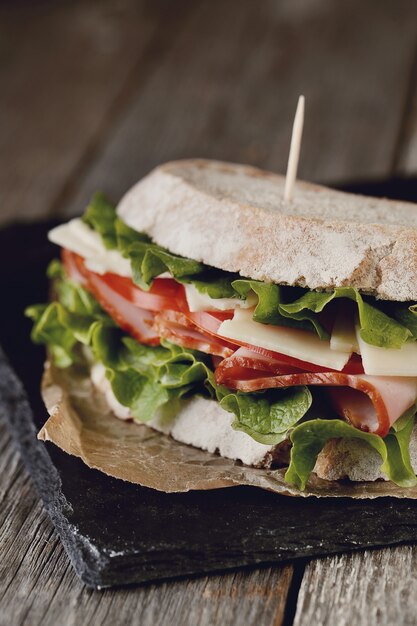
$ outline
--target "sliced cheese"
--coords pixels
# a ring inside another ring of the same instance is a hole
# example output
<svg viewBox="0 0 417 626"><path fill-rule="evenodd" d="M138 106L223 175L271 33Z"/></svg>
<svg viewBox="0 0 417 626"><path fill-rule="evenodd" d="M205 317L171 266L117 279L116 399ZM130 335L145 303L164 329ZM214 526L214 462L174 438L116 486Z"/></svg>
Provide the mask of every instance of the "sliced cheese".
<svg viewBox="0 0 417 626"><path fill-rule="evenodd" d="M268 325L256 322L252 320L253 309L236 309L232 320L226 320L219 327L218 334L228 339L260 347L314 364L336 370L342 370L351 356L351 350L341 351L330 349L330 341L320 339L315 333L297 329Z"/></svg>
<svg viewBox="0 0 417 626"><path fill-rule="evenodd" d="M333 328L330 340L330 349L338 351L347 351L360 353L355 330L355 323L352 311L341 306L338 311Z"/></svg>
<svg viewBox="0 0 417 626"><path fill-rule="evenodd" d="M212 298L205 294L200 293L193 284L187 284L185 287L186 298L190 312L207 311L219 310L222 311L240 308L248 308L253 307L257 302L257 296L254 294L250 295L247 299L231 298Z"/></svg>
<svg viewBox="0 0 417 626"><path fill-rule="evenodd" d="M65 224L57 226L48 233L48 237L50 241L79 255L85 259L85 264L88 269L99 274L104 274L110 272L121 276L128 277L132 276L130 261L122 256L118 250L112 250L106 249L99 234L93 230L79 218L75 218Z"/></svg>
<svg viewBox="0 0 417 626"><path fill-rule="evenodd" d="M356 331L357 339L362 359L362 362L365 374L380 376L417 376L417 342L406 343L399 349L387 349L371 345L363 341L360 335L360 330L357 326Z"/></svg>

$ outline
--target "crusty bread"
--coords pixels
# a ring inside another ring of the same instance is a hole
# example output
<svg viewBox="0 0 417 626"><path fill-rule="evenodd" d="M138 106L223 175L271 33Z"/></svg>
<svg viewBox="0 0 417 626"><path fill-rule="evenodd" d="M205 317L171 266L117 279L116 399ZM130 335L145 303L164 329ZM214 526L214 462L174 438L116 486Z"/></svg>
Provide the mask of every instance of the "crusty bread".
<svg viewBox="0 0 417 626"><path fill-rule="evenodd" d="M355 439L335 439L329 441L325 446L319 455L314 471L321 478L329 480L338 480L347 478L353 481L373 481L381 478L386 479L386 476L380 472L381 458L377 451L372 448L363 441ZM410 458L413 469L417 474L417 424L415 424L410 441Z"/></svg>
<svg viewBox="0 0 417 626"><path fill-rule="evenodd" d="M281 176L245 166L205 160L186 160L167 163L157 168L130 190L123 198L118 207L119 216L134 229L148 233L156 242L176 253L228 271L237 272L244 276L282 284L307 286L313 289L329 289L338 286L350 285L383 299L400 301L417 300L417 210L414 204L349 194L297 181L292 202L284 202L283 195L285 179Z"/></svg>

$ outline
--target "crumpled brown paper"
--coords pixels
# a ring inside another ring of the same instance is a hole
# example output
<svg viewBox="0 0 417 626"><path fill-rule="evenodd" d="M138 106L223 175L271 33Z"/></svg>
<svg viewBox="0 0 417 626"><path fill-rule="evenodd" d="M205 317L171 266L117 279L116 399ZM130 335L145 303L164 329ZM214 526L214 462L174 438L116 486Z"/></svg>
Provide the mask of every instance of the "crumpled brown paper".
<svg viewBox="0 0 417 626"><path fill-rule="evenodd" d="M417 499L417 488L403 489L390 482L380 481L364 483L330 482L312 475L305 491L301 492L284 481L285 470L256 469L180 443L144 425L117 419L110 410L102 394L93 387L87 372L75 369L59 370L47 363L42 386L43 397L50 416L38 435L39 439L52 442L68 453L80 458L91 468L97 469L110 476L165 492L186 492L192 490L205 490L244 485L249 485L285 495L298 496L373 498L385 496L402 497Z"/></svg>

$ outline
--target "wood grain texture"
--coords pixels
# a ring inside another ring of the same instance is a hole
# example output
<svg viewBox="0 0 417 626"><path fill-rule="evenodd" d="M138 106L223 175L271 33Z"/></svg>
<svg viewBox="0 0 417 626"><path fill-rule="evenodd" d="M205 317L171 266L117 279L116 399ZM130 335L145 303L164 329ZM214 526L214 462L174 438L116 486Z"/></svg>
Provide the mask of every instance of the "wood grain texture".
<svg viewBox="0 0 417 626"><path fill-rule="evenodd" d="M313 561L307 566L300 590L294 626L309 626L314 623L323 626L352 626L390 626L397 623L406 626L416 624L417 603L416 596L413 590L417 580L417 547L405 546L393 549L369 551L339 556Z"/></svg>
<svg viewBox="0 0 417 626"><path fill-rule="evenodd" d="M4 424L0 421L0 542L1 548L0 571L0 625L32 623L33 603L37 605L37 611L43 613L48 603L47 599L52 587L45 578L46 573L60 581L64 571L70 567L59 541L55 535L50 521L37 497L32 484L6 431Z"/></svg>
<svg viewBox="0 0 417 626"><path fill-rule="evenodd" d="M236 0L197 4L171 49L145 83L139 86L126 113L115 126L104 149L90 169L86 169L80 188L63 212L68 215L79 213L94 190L104 189L116 200L135 182L157 164L175 158L198 156L250 163L276 171L285 171L295 106L300 92L306 95L306 116L299 172L301 178L330 182L389 176L402 118L417 35L416 4L407 0L401 0L394 4L357 0L347 3L335 3L329 0L291 2L267 0L261 4L245 0Z"/></svg>
<svg viewBox="0 0 417 626"><path fill-rule="evenodd" d="M0 110L0 178L1 222L18 218L35 218L52 213L86 159L113 119L124 106L132 85L132 72L139 62L144 76L149 65L146 61L156 32L164 21L176 23L187 4L183 2L174 15L161 9L161 2L126 0L66 0L62 2L13 3L0 6L0 79L1 87ZM152 49L152 53L156 58L160 51Z"/></svg>
<svg viewBox="0 0 417 626"><path fill-rule="evenodd" d="M261 569L117 590L93 591L85 587L77 578L24 469L2 422L0 421L0 540L1 549L0 570L0 626L28 624L32 626L71 626L75 624L128 624L144 626L194 625L209 626L216 623L226 626L239 623L280 626L283 620L288 590L292 581L293 568L289 566Z"/></svg>
<svg viewBox="0 0 417 626"><path fill-rule="evenodd" d="M395 173L401 176L415 177L417 174L417 45L416 47L414 61L411 71L409 82L409 90L405 108L402 127L398 139L398 145L396 157L394 164Z"/></svg>

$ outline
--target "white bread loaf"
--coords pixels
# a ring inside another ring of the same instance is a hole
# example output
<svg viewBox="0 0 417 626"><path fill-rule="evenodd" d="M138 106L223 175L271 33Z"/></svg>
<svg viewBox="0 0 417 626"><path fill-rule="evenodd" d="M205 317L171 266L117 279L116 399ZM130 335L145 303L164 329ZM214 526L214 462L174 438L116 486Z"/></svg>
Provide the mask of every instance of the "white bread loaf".
<svg viewBox="0 0 417 626"><path fill-rule="evenodd" d="M400 301L417 300L417 210L414 204L349 194L297 181L292 202L284 202L284 177L250 167L206 160L186 160L167 163L157 168L132 188L123 198L118 207L118 214L131 228L148 233L156 242L173 252L246 277L283 284L305 286L314 289L327 289L348 285L383 299Z"/></svg>

